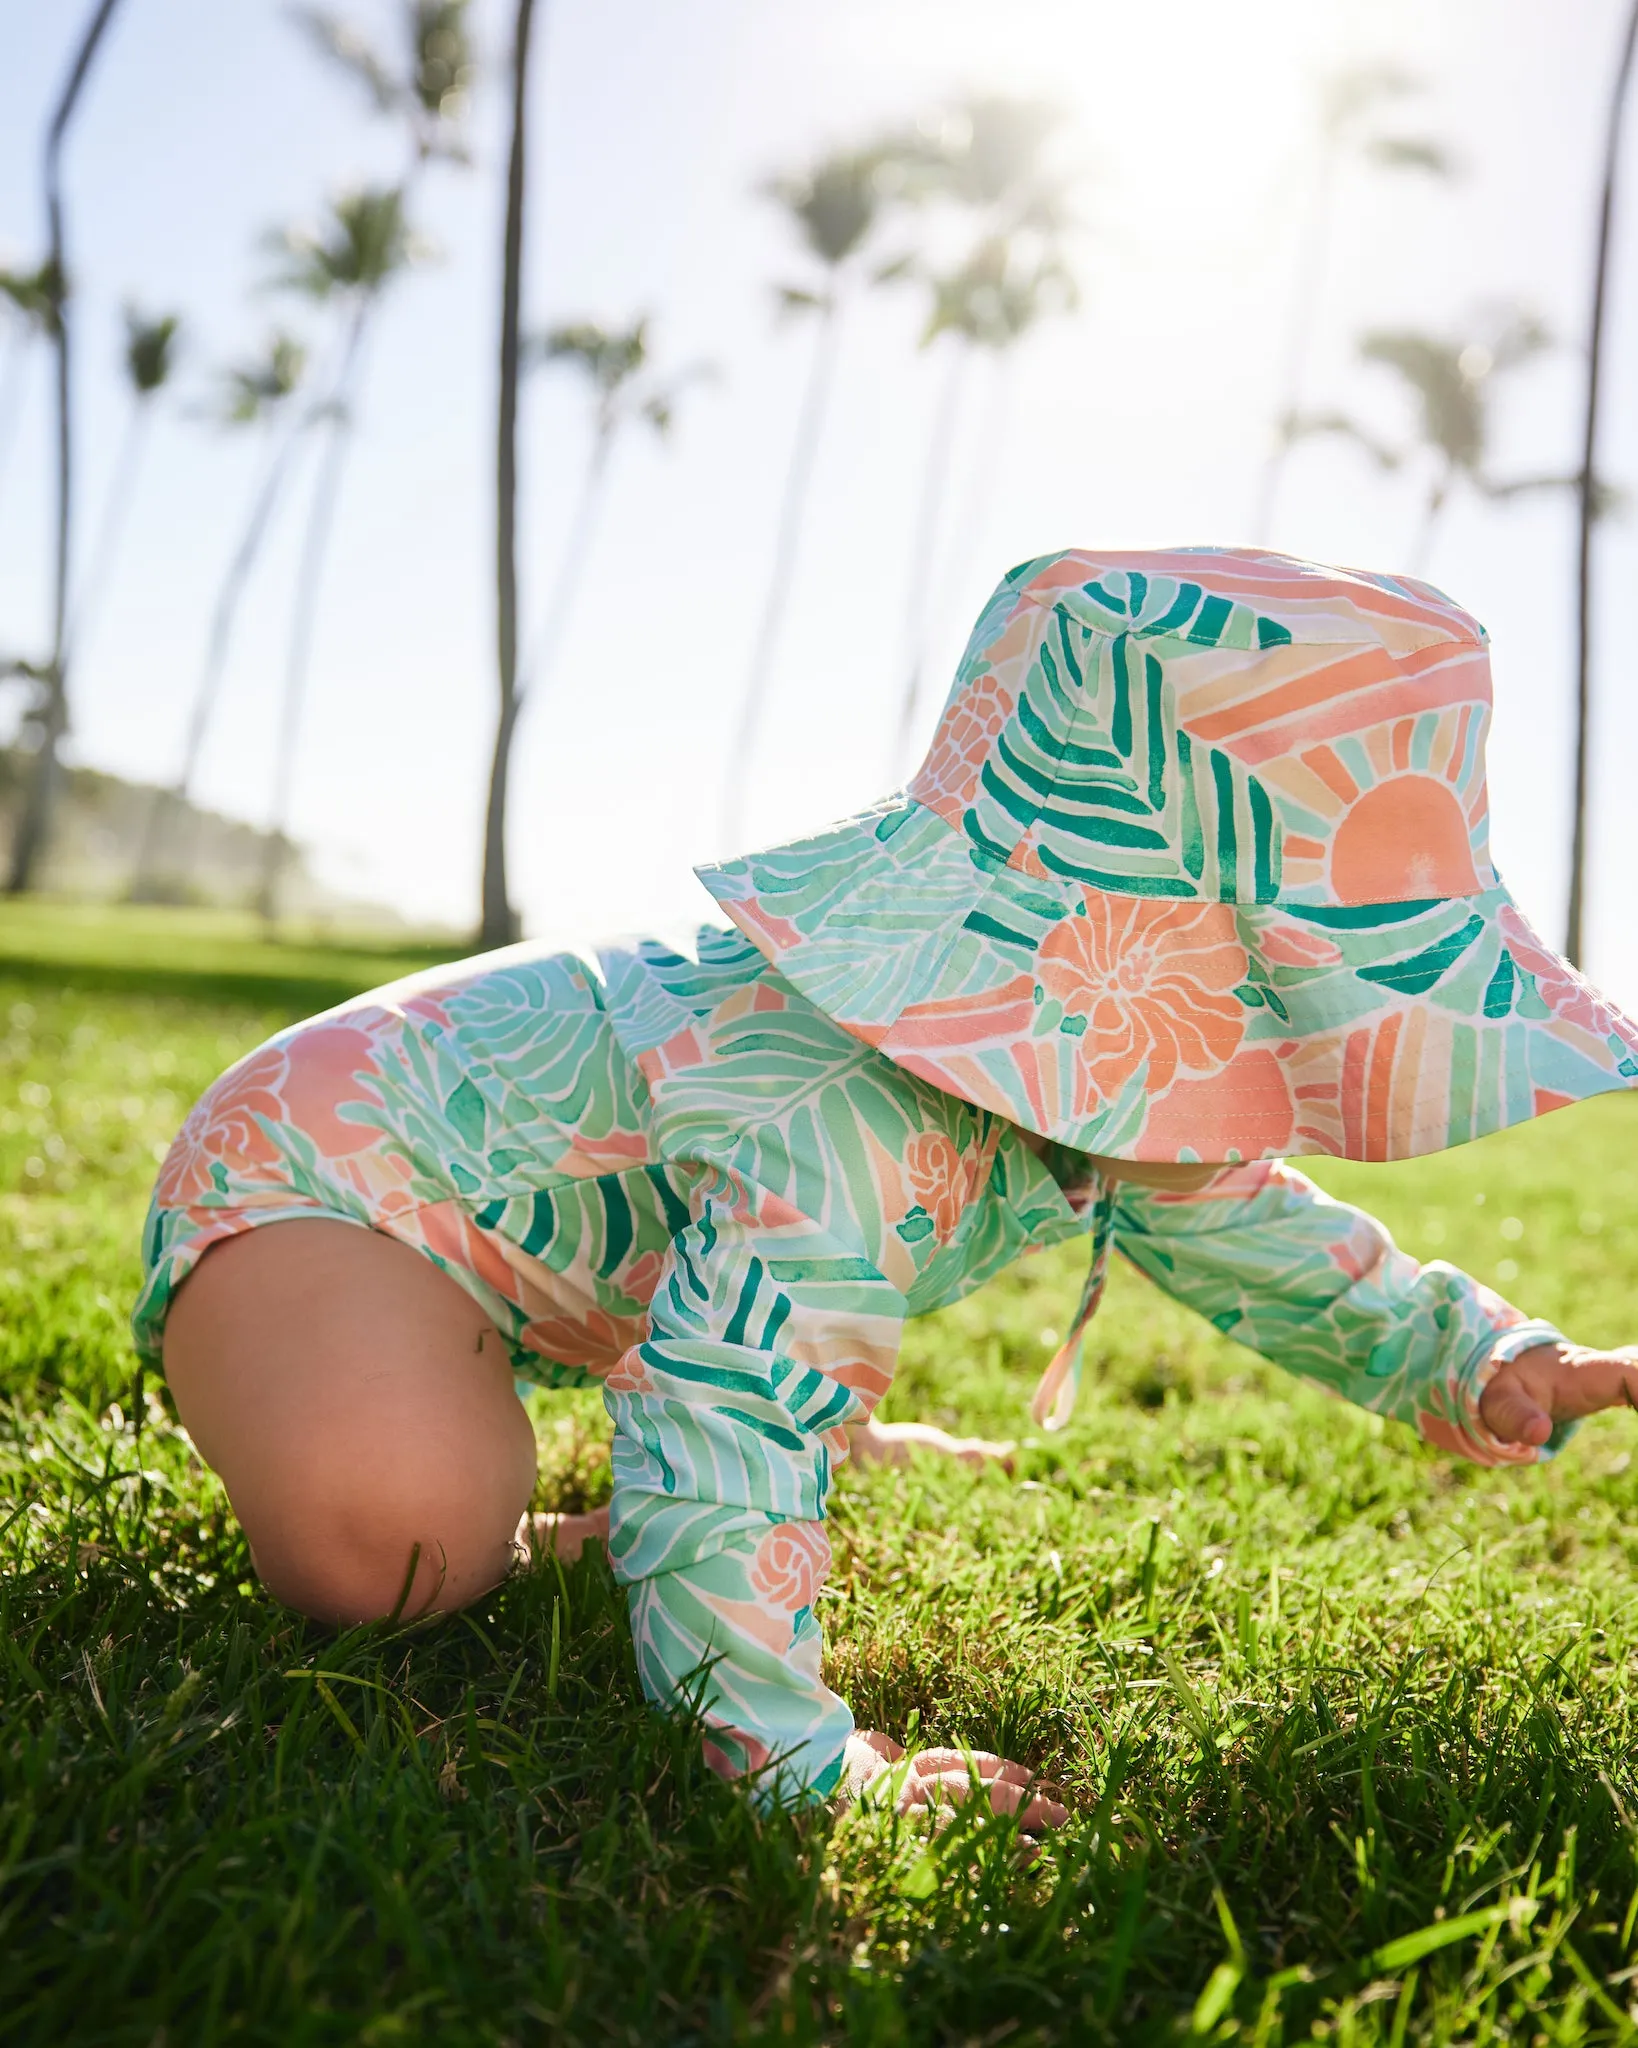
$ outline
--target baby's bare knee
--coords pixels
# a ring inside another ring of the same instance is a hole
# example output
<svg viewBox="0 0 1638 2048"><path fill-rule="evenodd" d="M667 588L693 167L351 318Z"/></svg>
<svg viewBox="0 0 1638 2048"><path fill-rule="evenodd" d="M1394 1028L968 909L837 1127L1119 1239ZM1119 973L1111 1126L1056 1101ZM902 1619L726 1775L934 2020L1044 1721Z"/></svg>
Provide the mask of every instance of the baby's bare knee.
<svg viewBox="0 0 1638 2048"><path fill-rule="evenodd" d="M221 1475L263 1581L279 1600L329 1622L351 1623L459 1606L492 1587L508 1567L511 1539L534 1482L535 1450L531 1425L514 1392L499 1334L454 1281L406 1247L350 1224L294 1221L248 1234L213 1251L183 1288L166 1328L165 1365L184 1420L204 1456Z"/></svg>
<svg viewBox="0 0 1638 2048"><path fill-rule="evenodd" d="M508 1570L518 1515L511 1503L448 1482L405 1486L380 1473L356 1476L345 1488L306 1484L242 1514L259 1578L278 1601L329 1624L354 1625L398 1614L413 1616L461 1607L493 1587Z"/></svg>

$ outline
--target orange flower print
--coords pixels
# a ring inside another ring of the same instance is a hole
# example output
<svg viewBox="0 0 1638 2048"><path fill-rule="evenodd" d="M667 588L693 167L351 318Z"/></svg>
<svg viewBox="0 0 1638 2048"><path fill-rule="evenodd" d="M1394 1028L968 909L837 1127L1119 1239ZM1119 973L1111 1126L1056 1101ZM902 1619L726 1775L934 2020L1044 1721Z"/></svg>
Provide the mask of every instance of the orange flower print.
<svg viewBox="0 0 1638 2048"><path fill-rule="evenodd" d="M927 758L909 785L909 795L956 825L976 791L979 772L1014 707L1014 694L993 670L974 679L944 715Z"/></svg>
<svg viewBox="0 0 1638 2048"><path fill-rule="evenodd" d="M360 1103L378 1107L379 1098L369 1086L375 1075L374 1041L369 1033L346 1023L310 1023L290 1039L287 1046L288 1070L283 1089L290 1121L309 1136L327 1158L340 1158L380 1144L380 1132L371 1124L342 1117L341 1110Z"/></svg>
<svg viewBox="0 0 1638 2048"><path fill-rule="evenodd" d="M617 1317L589 1304L576 1315L538 1317L525 1325L523 1341L530 1348L558 1364L584 1367L594 1373L612 1373L633 1346L645 1340L649 1332L648 1317Z"/></svg>
<svg viewBox="0 0 1638 2048"><path fill-rule="evenodd" d="M906 1151L905 1164L913 1200L928 1213L940 1244L949 1242L974 1195L979 1159L974 1149L962 1154L944 1132L926 1131L916 1134Z"/></svg>
<svg viewBox="0 0 1638 2048"><path fill-rule="evenodd" d="M1091 889L1084 891L1085 912L1063 918L1042 945L1036 966L1042 987L1071 1015L1087 1019L1078 1059L1078 1114L1088 1114L1101 1101L1110 1101L1147 1060L1147 1089L1155 1095L1170 1087L1179 1071L1198 1075L1217 1072L1234 1056L1244 1034L1246 1012L1232 991L1248 974L1247 955L1236 938L1232 908L1110 896Z"/></svg>
<svg viewBox="0 0 1638 2048"><path fill-rule="evenodd" d="M812 1607L816 1594L828 1573L832 1552L822 1524L811 1522L786 1522L773 1526L760 1540L748 1575L756 1596L773 1606L790 1613Z"/></svg>
<svg viewBox="0 0 1638 2048"><path fill-rule="evenodd" d="M278 1159L278 1148L259 1119L278 1126L287 1119L277 1088L285 1074L285 1056L277 1046L265 1047L223 1075L194 1106L166 1157L156 1184L156 1199L161 1208L182 1209L216 1191L211 1167L219 1161L233 1180L255 1179L257 1169L268 1167Z"/></svg>
<svg viewBox="0 0 1638 2048"><path fill-rule="evenodd" d="M633 1345L606 1375L604 1386L610 1392L640 1395L645 1395L653 1391L652 1378L637 1348Z"/></svg>

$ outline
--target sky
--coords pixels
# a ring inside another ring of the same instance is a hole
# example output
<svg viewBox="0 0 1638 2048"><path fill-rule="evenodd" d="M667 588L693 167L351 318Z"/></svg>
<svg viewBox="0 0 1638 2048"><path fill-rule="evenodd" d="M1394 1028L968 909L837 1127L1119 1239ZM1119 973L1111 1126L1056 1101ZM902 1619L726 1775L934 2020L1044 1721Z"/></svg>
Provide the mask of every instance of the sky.
<svg viewBox="0 0 1638 2048"><path fill-rule="evenodd" d="M975 363L950 442L919 746L978 606L1008 565L1057 548L1247 542L1281 386L1322 81L1343 65L1391 62L1421 82L1394 118L1449 145L1459 178L1349 168L1340 180L1302 399L1403 441L1411 420L1392 378L1357 355L1367 329L1470 330L1508 304L1538 313L1558 345L1496 387L1494 474L1504 478L1574 470L1601 137L1622 9L1611 0L1142 0L541 0L532 72L526 324L650 315L662 368L713 367L685 390L669 438L634 429L619 442L572 622L522 728L512 796L513 887L530 933L577 944L711 915L691 864L825 824L900 782L899 706L913 635L905 612L917 507L946 374L914 286L869 292L849 310L788 615L767 672L761 740L744 786L725 788L814 334L775 312L775 286L811 279L766 179L975 91L1016 93L1060 108L1059 162L1077 178L1079 310L1042 324L1003 366ZM145 446L130 523L76 651L71 757L143 779L174 774L213 600L264 451L209 417L213 377L281 321L324 347L323 315L270 289L269 229L314 219L329 195L398 173L403 143L270 0L122 0L72 140L68 170L87 551L108 492L127 412L118 361L124 303L183 314L185 353ZM459 929L475 919L483 803L494 714L493 455L508 6L473 0L479 57L470 167L433 169L413 201L426 258L393 292L375 329L322 598L295 793L294 829L332 886ZM1570 801L1575 532L1568 492L1495 502L1457 491L1423 572L1488 624L1494 647L1493 839L1502 873L1546 936L1562 934ZM1622 773L1638 754L1638 693L1620 624L1638 556L1638 149L1621 180L1603 469L1635 502L1600 538L1589 970L1614 996L1638 1007L1638 818ZM1289 553L1390 571L1414 567L1427 470L1382 471L1352 445L1308 441L1286 468L1270 539ZM246 607L199 787L206 801L264 819L305 496L291 493ZM0 263L38 259L40 132L88 1L0 0ZM9 443L0 373L0 648L42 644L48 575L47 365L26 361ZM563 371L536 374L524 395L522 568L526 619L536 627L573 524L592 428L584 392ZM387 0L355 0L349 16L389 46L399 16Z"/></svg>

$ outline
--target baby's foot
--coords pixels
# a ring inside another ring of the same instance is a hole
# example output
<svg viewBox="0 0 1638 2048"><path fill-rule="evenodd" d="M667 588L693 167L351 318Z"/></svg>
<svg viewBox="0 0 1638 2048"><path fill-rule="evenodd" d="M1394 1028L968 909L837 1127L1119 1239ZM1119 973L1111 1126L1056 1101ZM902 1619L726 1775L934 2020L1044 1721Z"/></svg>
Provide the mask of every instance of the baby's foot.
<svg viewBox="0 0 1638 2048"><path fill-rule="evenodd" d="M883 1463L904 1466L914 1452L921 1451L954 1458L976 1468L995 1461L1010 1472L1015 1445L1011 1440L999 1442L973 1437L957 1437L933 1425L913 1422L887 1423L874 1419L849 1427L850 1453L859 1464Z"/></svg>
<svg viewBox="0 0 1638 2048"><path fill-rule="evenodd" d="M609 1533L610 1510L604 1507L586 1514L543 1512L525 1515L520 1523L516 1540L534 1555L543 1555L554 1550L563 1562L577 1560L588 1542L599 1544L606 1549Z"/></svg>

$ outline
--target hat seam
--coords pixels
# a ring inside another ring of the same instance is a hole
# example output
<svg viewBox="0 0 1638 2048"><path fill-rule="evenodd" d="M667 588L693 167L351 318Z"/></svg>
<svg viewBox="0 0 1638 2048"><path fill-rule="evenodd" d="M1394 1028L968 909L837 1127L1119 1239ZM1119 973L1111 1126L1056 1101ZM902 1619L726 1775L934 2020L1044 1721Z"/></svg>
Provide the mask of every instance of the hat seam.
<svg viewBox="0 0 1638 2048"><path fill-rule="evenodd" d="M1104 639L1113 640L1125 633L1134 638L1151 639L1173 639L1185 646L1193 646L1205 651L1221 650L1222 642L1191 642L1186 634L1171 627L1162 632L1153 627L1131 626L1112 630L1075 617L1061 598L1047 598L1024 588L1017 593L1018 599L1043 610L1062 611L1078 625ZM1326 648L1378 647L1392 659L1398 657L1380 638L1361 640L1333 638L1299 640L1293 635L1291 644L1303 647ZM1444 645L1464 647L1488 656L1488 641L1464 634L1454 633L1446 637L1417 642L1418 647ZM1266 654L1272 650L1229 647L1228 652Z"/></svg>

